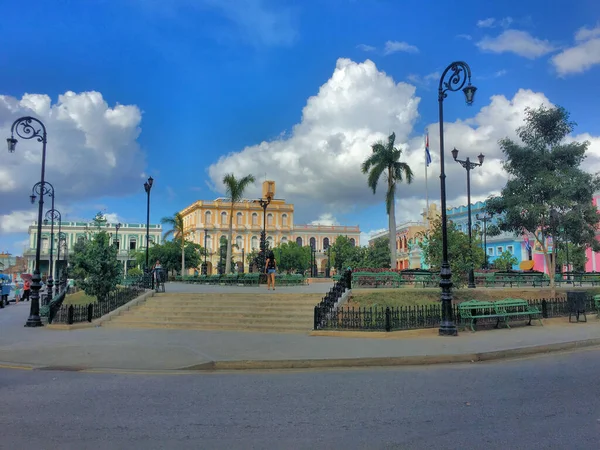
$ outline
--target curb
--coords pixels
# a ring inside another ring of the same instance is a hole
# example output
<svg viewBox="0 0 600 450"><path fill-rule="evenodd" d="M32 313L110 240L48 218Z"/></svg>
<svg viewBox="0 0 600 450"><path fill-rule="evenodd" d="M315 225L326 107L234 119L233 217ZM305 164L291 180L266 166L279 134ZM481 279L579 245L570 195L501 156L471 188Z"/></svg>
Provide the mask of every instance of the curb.
<svg viewBox="0 0 600 450"><path fill-rule="evenodd" d="M135 369L113 368L97 368L72 365L50 366L45 366L16 362L0 362L0 369L43 371L63 371L92 373L135 374L164 374L179 375L187 373L210 373L222 371L251 371L274 370L309 369L371 368L380 368L404 366L419 366L443 364L452 364L486 362L543 354L596 347L600 347L600 338L575 341L486 352L448 355L422 355L399 357L389 357L326 359L270 360L248 360L212 361L174 369Z"/></svg>
<svg viewBox="0 0 600 450"><path fill-rule="evenodd" d="M105 322L111 320L112 318L121 314L121 312L126 311L135 306L147 300L148 297L154 297L155 291L153 290L148 291L118 308L91 322L81 322L70 325L66 324L46 324L45 328L49 330L74 330L92 328L100 326Z"/></svg>

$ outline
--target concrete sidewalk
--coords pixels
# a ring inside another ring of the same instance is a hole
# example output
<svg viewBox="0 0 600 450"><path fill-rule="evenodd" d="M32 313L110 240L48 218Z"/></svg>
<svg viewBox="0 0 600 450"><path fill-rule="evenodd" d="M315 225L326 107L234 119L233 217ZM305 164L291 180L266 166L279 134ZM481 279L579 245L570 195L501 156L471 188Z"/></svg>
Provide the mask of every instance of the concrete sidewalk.
<svg viewBox="0 0 600 450"><path fill-rule="evenodd" d="M475 333L464 331L457 337L438 337L436 329L389 333L364 333L350 332L342 336L313 336L306 334L287 334L240 332L94 328L67 331L24 327L29 310L29 303L21 303L0 310L0 363L4 366L20 366L74 370L98 369L156 371L183 369L200 370L270 369L331 367L383 366L477 361L566 349L582 346L600 345L600 323L593 314L588 316L588 323L568 323L566 318L547 320L544 327L537 325L510 329L486 330Z"/></svg>

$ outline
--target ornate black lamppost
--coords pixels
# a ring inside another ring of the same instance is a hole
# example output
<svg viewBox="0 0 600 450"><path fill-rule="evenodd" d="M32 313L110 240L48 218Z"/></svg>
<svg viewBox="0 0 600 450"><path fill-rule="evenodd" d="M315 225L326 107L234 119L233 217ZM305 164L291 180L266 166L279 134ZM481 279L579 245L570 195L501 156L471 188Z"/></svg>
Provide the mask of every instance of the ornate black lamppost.
<svg viewBox="0 0 600 450"><path fill-rule="evenodd" d="M203 275L207 275L207 252L208 254L207 245L208 230L205 227L204 232L204 263L202 269L202 273Z"/></svg>
<svg viewBox="0 0 600 450"><path fill-rule="evenodd" d="M331 254L331 250L330 252L331 247L329 244L327 247L327 260L326 277L329 278L330 278L331 267L330 262Z"/></svg>
<svg viewBox="0 0 600 450"><path fill-rule="evenodd" d="M118 253L120 250L120 245L118 239L118 232L122 225L121 223L117 223L116 225L115 223L115 238L113 242L114 245L117 246Z"/></svg>
<svg viewBox="0 0 600 450"><path fill-rule="evenodd" d="M45 215L44 223L46 224L51 220L51 228L50 251L50 257L49 274L47 286L47 295L46 300L51 299L55 293L58 293L58 288L53 290L54 282L54 269L53 258L54 236L54 224L56 221L59 225L59 235L61 231L61 213L53 207L53 208L47 211ZM54 204L54 196L52 202Z"/></svg>
<svg viewBox="0 0 600 450"><path fill-rule="evenodd" d="M480 214L476 214L476 220L483 222L484 251L485 255L484 269L488 270L488 262L487 239L487 223L492 219L493 215L486 212Z"/></svg>
<svg viewBox="0 0 600 450"><path fill-rule="evenodd" d="M471 261L468 277L468 288L475 288L474 270L472 256L472 221L471 212L470 179L470 171L473 169L482 165L484 161L484 156L481 152L478 156L479 163L471 162L468 156L465 161L457 159L459 151L455 148L451 152L454 160L467 170L467 186L468 208L468 225L469 249Z"/></svg>
<svg viewBox="0 0 600 450"><path fill-rule="evenodd" d="M440 162L441 168L440 172L441 194L442 232L442 260L440 274L440 279L442 311L442 318L438 335L447 336L456 336L458 332L453 316L452 303L452 290L451 271L448 258L447 214L444 157L443 108L443 102L447 95L448 91L454 92L462 89L468 105L472 105L476 89L471 83L471 70L466 62L458 61L450 64L444 71L440 79L438 91L440 144Z"/></svg>
<svg viewBox="0 0 600 450"><path fill-rule="evenodd" d="M31 204L34 204L38 195L42 198L42 196L49 196L51 199L51 209L54 209L55 198L53 185L46 181L43 183L39 182L34 185L30 197ZM53 225L52 223L49 256L49 266L47 284L47 296L52 296L53 278ZM47 225L47 220L44 220L44 225ZM41 303L45 303L43 299L42 299Z"/></svg>
<svg viewBox="0 0 600 450"><path fill-rule="evenodd" d="M266 262L266 213L267 207L270 203L272 199L268 196L264 199L259 199L258 201L259 205L263 208L263 228L261 232L260 245L259 265L260 265L259 269L261 272L264 271L264 267Z"/></svg>
<svg viewBox="0 0 600 450"><path fill-rule="evenodd" d="M35 139L42 144L41 185L44 186L47 136L46 128L40 120L30 116L18 118L12 125L11 130L11 137L7 138L8 152L15 152L17 141L14 134L23 139ZM41 282L40 267L42 222L43 208L43 188L41 191L38 212L37 230L36 257L33 278L32 276L30 314L25 325L27 327L38 327L43 326L39 314L39 291L41 287L40 280Z"/></svg>
<svg viewBox="0 0 600 450"><path fill-rule="evenodd" d="M61 226L59 221L58 245L57 258L57 278L63 290L64 290L65 286L63 284L63 278L64 272L60 270L59 265L61 258L61 248L66 245L66 241L67 237L66 234L60 231Z"/></svg>
<svg viewBox="0 0 600 450"><path fill-rule="evenodd" d="M149 273L149 236L150 214L150 194L154 179L150 176L144 184L144 188L147 195L147 210L146 233L146 239L145 260L145 271Z"/></svg>

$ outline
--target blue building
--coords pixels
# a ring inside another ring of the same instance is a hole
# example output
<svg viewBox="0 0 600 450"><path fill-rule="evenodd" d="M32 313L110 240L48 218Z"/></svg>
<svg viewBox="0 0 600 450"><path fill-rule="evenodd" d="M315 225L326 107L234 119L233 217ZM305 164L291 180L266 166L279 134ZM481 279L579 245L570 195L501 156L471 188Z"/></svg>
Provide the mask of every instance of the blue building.
<svg viewBox="0 0 600 450"><path fill-rule="evenodd" d="M513 254L516 258L518 262L512 268L516 270L519 269L519 264L524 260L530 260L529 253L526 242L522 237L518 237L511 233L503 233L492 237L488 236L485 250L488 257L488 263L491 265L498 256L507 251ZM458 229L466 234L468 231L468 207L466 205L447 209L447 219L457 225ZM485 212L485 202L476 202L471 205L471 216L473 228L473 238L477 237L481 239L482 243L482 247L484 247L484 225L483 221L477 220L477 213L481 217ZM487 221L486 227L492 224L497 224L498 217L493 217Z"/></svg>

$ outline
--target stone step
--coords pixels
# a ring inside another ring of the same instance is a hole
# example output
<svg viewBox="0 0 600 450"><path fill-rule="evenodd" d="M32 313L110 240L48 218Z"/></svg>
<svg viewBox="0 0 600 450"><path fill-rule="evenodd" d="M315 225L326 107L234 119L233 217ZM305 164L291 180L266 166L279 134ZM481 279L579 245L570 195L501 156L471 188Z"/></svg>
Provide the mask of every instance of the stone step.
<svg viewBox="0 0 600 450"><path fill-rule="evenodd" d="M244 317L270 320L285 319L287 320L313 318L315 314L311 311L299 312L284 314L277 312L273 312L267 313L263 312L251 311L242 312L236 311L229 311L225 312L221 311L203 312L171 312L160 315L142 310L129 310L121 313L118 317L125 317L144 318L150 320L153 318L187 318L191 319L202 318L212 318L217 319L221 318Z"/></svg>
<svg viewBox="0 0 600 450"><path fill-rule="evenodd" d="M292 324L284 326L280 324L247 324L231 323L209 324L201 324L193 322L189 322L173 323L156 321L148 322L120 322L110 321L103 324L102 327L113 328L141 328L164 329L193 330L214 330L272 332L307 333L312 330L312 323L305 326Z"/></svg>
<svg viewBox="0 0 600 450"><path fill-rule="evenodd" d="M223 317L216 317L196 316L192 317L180 316L161 317L151 316L140 316L136 315L126 316L124 315L113 318L112 321L119 322L155 322L178 323L184 323L188 322L193 323L213 324L230 323L237 323L241 325L246 324L278 324L281 328L283 323L287 326L295 323L306 324L312 323L313 318L309 316L305 317L297 317L284 319L280 319L260 317L231 316Z"/></svg>

